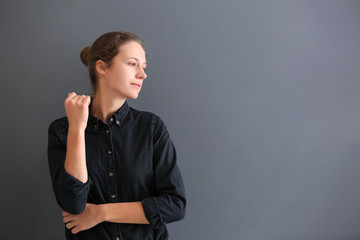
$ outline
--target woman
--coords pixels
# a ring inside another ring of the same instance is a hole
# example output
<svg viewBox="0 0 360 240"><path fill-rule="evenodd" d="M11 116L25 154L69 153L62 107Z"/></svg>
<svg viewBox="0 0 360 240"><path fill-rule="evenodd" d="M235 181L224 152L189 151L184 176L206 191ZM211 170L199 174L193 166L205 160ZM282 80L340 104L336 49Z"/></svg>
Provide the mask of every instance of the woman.
<svg viewBox="0 0 360 240"><path fill-rule="evenodd" d="M86 47L81 53L81 59L88 68L93 90L93 97L69 93L64 103L67 116L53 121L49 128L48 159L53 189L58 203L63 210L62 215L66 225L65 234L67 239L143 239L168 239L168 233L165 224L184 218L186 204L184 187L180 172L176 162L176 152L165 125L159 116L149 112L139 111L128 106L126 98L136 99L147 76L145 72L146 64L146 56L144 44L136 35L126 32L109 32L99 37L91 47Z"/></svg>

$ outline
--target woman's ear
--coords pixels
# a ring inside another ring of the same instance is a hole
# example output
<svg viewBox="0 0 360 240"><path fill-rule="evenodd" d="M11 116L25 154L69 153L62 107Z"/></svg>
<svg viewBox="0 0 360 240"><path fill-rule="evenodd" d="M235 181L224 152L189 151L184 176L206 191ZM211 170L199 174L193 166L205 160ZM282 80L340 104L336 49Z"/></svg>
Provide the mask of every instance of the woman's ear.
<svg viewBox="0 0 360 240"><path fill-rule="evenodd" d="M107 69L107 65L104 61L100 60L97 60L95 63L95 67L98 74L102 76L106 74L105 73Z"/></svg>

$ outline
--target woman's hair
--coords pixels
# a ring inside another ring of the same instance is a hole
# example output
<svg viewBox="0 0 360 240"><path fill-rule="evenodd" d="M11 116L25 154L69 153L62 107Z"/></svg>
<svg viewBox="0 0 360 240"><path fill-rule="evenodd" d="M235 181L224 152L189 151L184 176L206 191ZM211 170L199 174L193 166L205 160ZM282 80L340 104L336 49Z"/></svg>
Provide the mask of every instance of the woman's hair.
<svg viewBox="0 0 360 240"><path fill-rule="evenodd" d="M132 33L128 32L117 31L115 32L110 32L106 33L101 36L90 46L85 47L81 52L80 56L81 60L88 68L90 78L94 94L96 93L98 81L98 78L95 66L96 60L101 60L108 64L108 66L111 66L113 58L117 55L121 46L129 42L133 41L137 42L142 46L145 52L145 45L143 41L136 35Z"/></svg>

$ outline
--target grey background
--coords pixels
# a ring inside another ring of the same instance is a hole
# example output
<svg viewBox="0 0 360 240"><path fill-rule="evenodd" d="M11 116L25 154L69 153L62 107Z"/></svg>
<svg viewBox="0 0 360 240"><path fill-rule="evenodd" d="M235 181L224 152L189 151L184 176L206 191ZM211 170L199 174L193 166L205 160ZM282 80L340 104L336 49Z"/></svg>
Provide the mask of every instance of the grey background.
<svg viewBox="0 0 360 240"><path fill-rule="evenodd" d="M67 92L90 93L90 84L86 69L79 60L80 51L105 32L116 30L133 31L147 42L148 75L139 98L128 102L132 107L157 113L164 119L176 146L188 196L187 214L185 220L168 225L171 239L242 239L246 240L279 239L360 239L360 194L359 190L360 150L360 109L360 1L183 1L99 1L93 0L57 1L0 1L1 79L1 164L0 173L1 195L0 239L64 239L61 212L55 201L51 187L46 154L48 125L53 120L65 114L63 105Z"/></svg>

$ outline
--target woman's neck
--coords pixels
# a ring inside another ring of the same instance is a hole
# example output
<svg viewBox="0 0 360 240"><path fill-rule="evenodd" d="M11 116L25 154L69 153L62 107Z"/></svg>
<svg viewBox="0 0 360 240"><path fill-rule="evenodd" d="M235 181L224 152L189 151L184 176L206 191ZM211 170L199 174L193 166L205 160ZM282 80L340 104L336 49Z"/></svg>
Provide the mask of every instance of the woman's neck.
<svg viewBox="0 0 360 240"><path fill-rule="evenodd" d="M103 93L99 90L94 96L91 106L91 113L96 117L104 121L105 122L107 122L110 117L123 105L126 99L127 98L121 98L113 96L112 97L110 93L105 94Z"/></svg>

